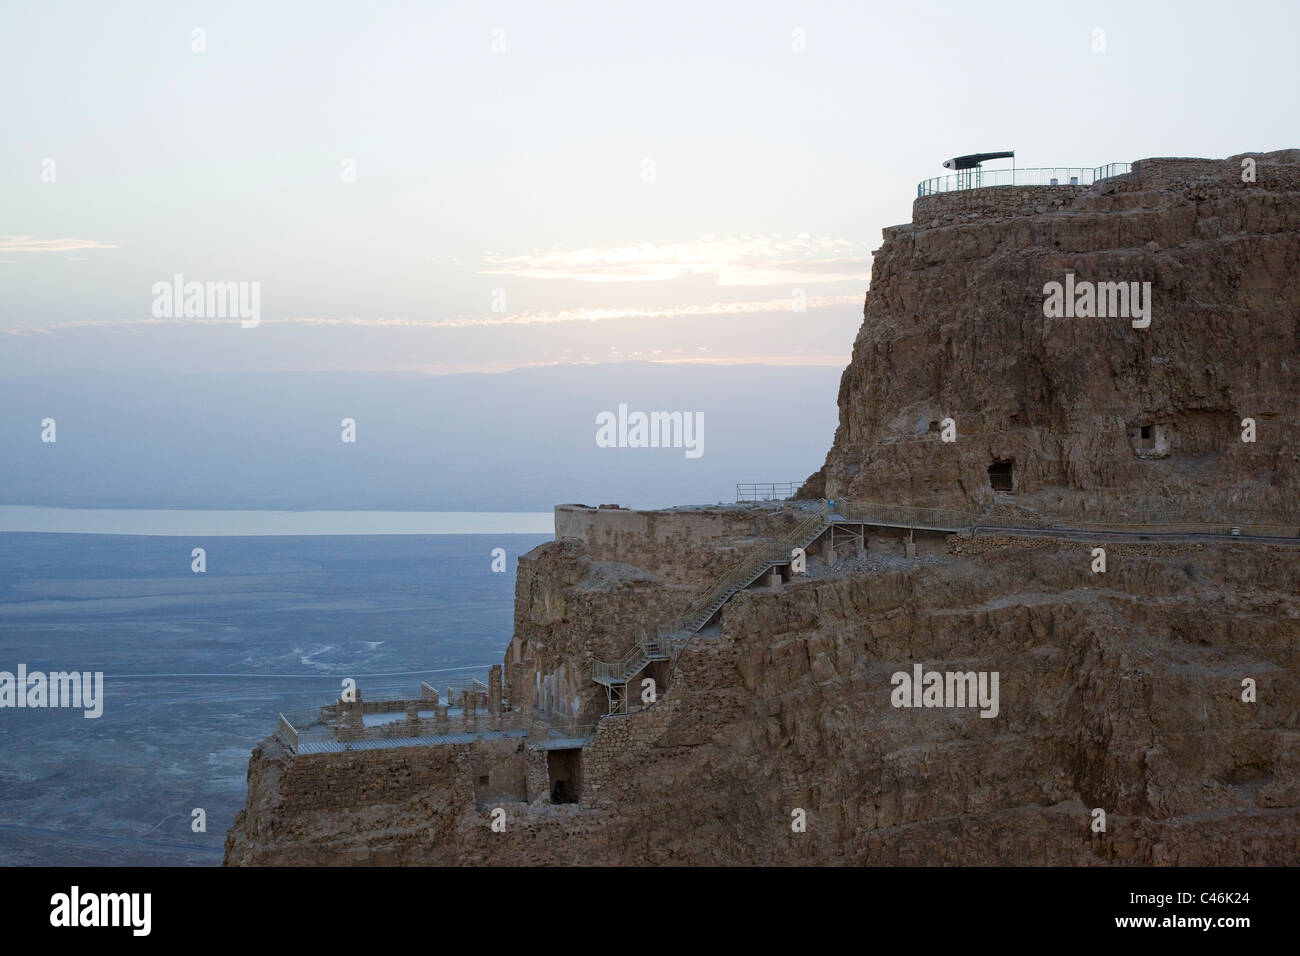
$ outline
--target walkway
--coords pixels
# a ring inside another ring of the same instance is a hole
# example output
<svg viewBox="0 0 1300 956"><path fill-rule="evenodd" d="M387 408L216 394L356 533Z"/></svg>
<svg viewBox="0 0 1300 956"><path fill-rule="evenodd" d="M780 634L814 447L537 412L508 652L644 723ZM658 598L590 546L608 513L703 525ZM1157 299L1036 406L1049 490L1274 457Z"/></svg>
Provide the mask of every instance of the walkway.
<svg viewBox="0 0 1300 956"><path fill-rule="evenodd" d="M747 587L776 566L790 563L793 549L807 547L825 533L832 523L829 503L823 500L814 505L811 514L788 534L774 543L760 546L722 576L674 620L660 628L656 635L637 642L622 660L614 662L593 661L592 679L606 688L610 714L626 713L626 686L631 680L653 661L673 660L679 651L737 591Z"/></svg>
<svg viewBox="0 0 1300 956"><path fill-rule="evenodd" d="M481 733L465 733L415 737L398 737L344 742L335 740L325 741L302 742L294 753L302 755L393 749L416 746L433 746L470 743L475 741L527 736L527 730L488 731Z"/></svg>
<svg viewBox="0 0 1300 956"><path fill-rule="evenodd" d="M823 499L812 506L811 514L790 533L770 544L760 546L716 581L677 618L660 627L655 635L638 641L622 659L614 662L593 661L592 680L606 687L609 714L627 714L627 684L653 662L675 660L680 651L735 594L778 567L791 564L794 549L806 550L835 525L855 525L978 535L1006 535L1097 540L1211 541L1300 545L1300 537L1292 535L1239 533L1252 525L1266 532L1294 526L1258 522L1255 515L1240 516L1239 524L1181 521L1178 515L1151 515L1165 523L1080 522L1080 526L1054 526L1044 520L1015 524L980 524L988 515L953 510Z"/></svg>

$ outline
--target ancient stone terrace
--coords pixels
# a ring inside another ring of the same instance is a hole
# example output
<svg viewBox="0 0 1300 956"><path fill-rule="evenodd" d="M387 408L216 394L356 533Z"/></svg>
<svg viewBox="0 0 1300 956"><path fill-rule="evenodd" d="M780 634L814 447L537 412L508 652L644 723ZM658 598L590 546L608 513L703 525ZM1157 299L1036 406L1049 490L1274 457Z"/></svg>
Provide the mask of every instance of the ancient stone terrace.
<svg viewBox="0 0 1300 956"><path fill-rule="evenodd" d="M543 715L512 707L502 696L501 665L491 667L487 685L473 678L448 684L442 691L422 681L418 698L364 698L359 688L348 701L342 698L311 713L280 715L279 734L294 754L303 755L422 746L438 746L501 738L528 738L533 745L552 746L554 741L580 741L590 734L591 727L556 715Z"/></svg>

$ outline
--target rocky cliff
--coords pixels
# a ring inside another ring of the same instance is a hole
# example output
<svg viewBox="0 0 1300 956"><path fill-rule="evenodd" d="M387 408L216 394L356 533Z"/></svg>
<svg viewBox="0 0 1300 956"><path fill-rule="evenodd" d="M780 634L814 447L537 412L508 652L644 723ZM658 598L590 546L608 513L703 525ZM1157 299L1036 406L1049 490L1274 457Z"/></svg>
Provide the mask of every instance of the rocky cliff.
<svg viewBox="0 0 1300 956"><path fill-rule="evenodd" d="M1295 509L1300 475L1300 149L1221 160L1151 159L1135 162L1131 173L1083 189L1070 187L998 187L917 198L911 224L887 228L874 260L862 325L839 394L840 423L825 466L806 483L805 494L985 510L996 500L988 469L999 462L1011 473L1017 505L1056 514L1129 514L1173 510L1211 514ZM1097 308L1101 283L1121 283L1149 293L1147 322ZM1091 315L1045 316L1048 283L1066 284L1067 273L1081 290L1093 284ZM1254 420L1255 441L1242 441L1244 418ZM943 420L952 419L954 442L941 441Z"/></svg>
<svg viewBox="0 0 1300 956"><path fill-rule="evenodd" d="M297 756L273 735L252 754L248 804L227 837L227 863L675 864L1300 864L1300 540L1129 540L957 534L920 535L907 548L898 529L871 527L862 541L822 542L804 574L737 593L671 666L656 664L657 702L603 721L571 761L578 803L549 802L555 757L525 739ZM1037 515L1249 515L1296 523L1300 268L1300 152L1258 154L1255 182L1241 182L1241 161L1149 160L1092 188L992 189L917 199L913 224L886 229L853 358L843 377L835 447L803 493ZM507 697L520 708L593 716L606 703L589 663L623 654L639 632L670 616L755 543L778 537L801 519L797 504L651 512L560 506L556 538L519 562L514 636L505 654ZM1069 273L1079 281L1151 282L1150 319L1045 316L1043 287ZM921 671L998 675L997 707L900 705L896 675ZM1242 441L1242 418L1255 420L1256 442ZM943 441L944 418L955 422L955 441ZM1092 548L1106 545L1104 572Z"/></svg>
<svg viewBox="0 0 1300 956"><path fill-rule="evenodd" d="M544 783L513 800L475 801L475 781L488 757L469 744L296 758L272 737L249 762L250 802L227 840L230 863L658 864L667 863L1295 864L1300 861L1300 563L1294 548L1181 544L1111 545L1106 575L1092 574L1088 545L1063 541L954 537L916 560L878 548L775 590L745 591L724 608L720 635L688 646L662 702L643 712L605 720L583 754L582 804L551 806ZM891 705L891 675L919 663L930 669L1000 673L998 716L985 719L974 709L902 709ZM560 581L593 564L571 543L542 546L530 569L535 579ZM584 614L566 620L573 641L598 632L602 611L623 612L624 599L584 594ZM490 829L492 807L505 808L505 832ZM1256 702L1241 700L1246 677L1256 682ZM790 829L796 810L806 812L806 833ZM1092 832L1097 809L1106 812L1105 832Z"/></svg>

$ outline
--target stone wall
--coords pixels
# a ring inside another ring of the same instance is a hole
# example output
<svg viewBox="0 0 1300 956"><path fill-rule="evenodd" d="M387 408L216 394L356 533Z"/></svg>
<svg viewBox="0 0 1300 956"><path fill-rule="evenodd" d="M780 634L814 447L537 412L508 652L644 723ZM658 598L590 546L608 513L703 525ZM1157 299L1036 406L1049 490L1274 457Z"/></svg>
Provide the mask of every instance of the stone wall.
<svg viewBox="0 0 1300 956"><path fill-rule="evenodd" d="M521 556L516 588L514 637L505 655L506 698L517 706L579 718L593 718L608 711L605 690L589 679L593 660L620 660L641 636L653 636L708 585L757 546L789 531L806 516L804 505L770 502L654 511L574 505L556 506L556 540Z"/></svg>
<svg viewBox="0 0 1300 956"><path fill-rule="evenodd" d="M1050 208L1070 208L1076 198L1091 187L1085 186L1032 186L997 186L935 194L916 198L913 203L912 221L916 224L937 227L945 222L986 217L1011 216L1026 216L1044 213Z"/></svg>
<svg viewBox="0 0 1300 956"><path fill-rule="evenodd" d="M704 582L693 587L672 584L632 566L592 561L585 544L573 538L544 544L520 558L516 583L514 636L505 653L506 697L512 705L530 710L548 703L572 716L576 700L578 717L594 717L607 711L605 691L589 678L593 660L619 660L639 637L686 606Z"/></svg>
<svg viewBox="0 0 1300 956"><path fill-rule="evenodd" d="M1249 157L1256 160L1256 184L1270 190L1294 191L1300 189L1300 150L1283 150L1269 153L1246 153L1220 160L1189 158L1148 158L1134 162L1130 173L1082 186L1058 185L995 186L961 190L918 197L913 202L912 224L931 227L980 218L1040 215L1047 212L1072 208L1078 198L1088 195L1104 195L1127 190L1158 190L1211 185L1236 187L1242 185L1242 159ZM883 231L887 240L898 227L888 227Z"/></svg>
<svg viewBox="0 0 1300 956"><path fill-rule="evenodd" d="M529 757L530 749L515 737L485 740L479 740L468 746L468 762L475 789L475 805L477 809L511 802L527 802L537 796L537 791L531 786Z"/></svg>
<svg viewBox="0 0 1300 956"><path fill-rule="evenodd" d="M1300 150L1283 150L1272 152L1242 153L1222 160L1187 158L1153 158L1136 161L1133 165L1133 175L1143 189L1160 189L1211 184L1235 187L1242 186L1242 159L1249 157L1256 161L1256 185L1272 190L1294 191L1300 189Z"/></svg>
<svg viewBox="0 0 1300 956"><path fill-rule="evenodd" d="M545 801L549 795L545 754L517 738L481 740L468 744L411 747L301 756L293 756L275 736L256 747L249 764L249 798L245 809L239 813L227 839L227 863L291 863L311 860L318 864L408 862L412 853L436 853L438 847L456 843L458 831L467 826L489 827L491 810L500 807L516 812L528 802Z"/></svg>
<svg viewBox="0 0 1300 956"><path fill-rule="evenodd" d="M556 540L571 538L583 542L588 560L631 565L668 582L692 586L713 578L744 557L745 552L761 542L780 536L802 520L801 508L776 501L683 509L641 510L587 507L582 505L560 505L555 508Z"/></svg>

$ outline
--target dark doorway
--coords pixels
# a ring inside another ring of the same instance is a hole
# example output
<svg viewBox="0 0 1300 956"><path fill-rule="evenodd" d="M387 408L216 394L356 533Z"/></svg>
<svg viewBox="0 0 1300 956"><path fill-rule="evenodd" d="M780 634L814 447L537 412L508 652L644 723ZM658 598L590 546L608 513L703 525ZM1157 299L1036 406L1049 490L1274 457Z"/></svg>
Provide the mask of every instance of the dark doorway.
<svg viewBox="0 0 1300 956"><path fill-rule="evenodd" d="M995 461L989 466L988 471L991 486L995 491L1006 492L1013 492L1013 461L1007 460L1005 461Z"/></svg>
<svg viewBox="0 0 1300 956"><path fill-rule="evenodd" d="M551 749L547 754L548 776L552 803L578 803L581 791L581 749Z"/></svg>

